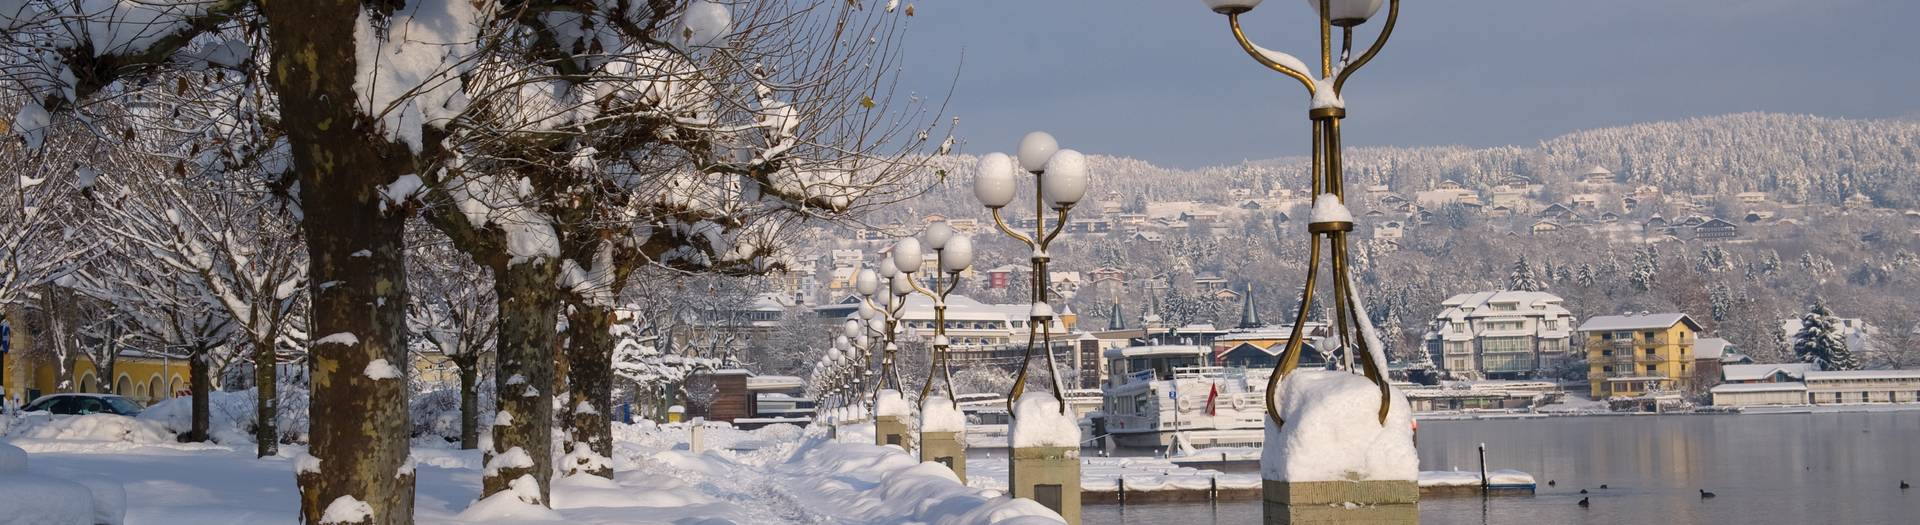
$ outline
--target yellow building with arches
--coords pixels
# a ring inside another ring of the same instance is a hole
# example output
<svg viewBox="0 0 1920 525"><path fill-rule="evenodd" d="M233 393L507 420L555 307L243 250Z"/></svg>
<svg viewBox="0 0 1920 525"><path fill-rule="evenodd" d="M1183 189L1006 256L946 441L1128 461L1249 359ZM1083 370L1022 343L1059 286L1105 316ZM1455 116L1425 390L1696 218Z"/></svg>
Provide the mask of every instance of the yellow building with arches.
<svg viewBox="0 0 1920 525"><path fill-rule="evenodd" d="M189 388L189 364L186 359L127 349L116 361L111 378L105 377L90 359L83 355L76 356L66 392L100 393L110 391L144 405L184 395ZM5 396L27 402L39 396L61 392L56 381L57 367L50 363L38 363L19 358L19 347L4 358Z"/></svg>

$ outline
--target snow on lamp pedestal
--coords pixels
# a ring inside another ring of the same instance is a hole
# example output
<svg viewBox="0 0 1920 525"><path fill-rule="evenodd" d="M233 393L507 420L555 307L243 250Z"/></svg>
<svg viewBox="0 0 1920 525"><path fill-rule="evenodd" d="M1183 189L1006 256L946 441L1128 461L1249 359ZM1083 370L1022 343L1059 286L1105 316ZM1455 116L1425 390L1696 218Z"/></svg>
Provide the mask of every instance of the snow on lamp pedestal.
<svg viewBox="0 0 1920 525"><path fill-rule="evenodd" d="M1389 411L1384 425L1376 416L1381 394L1377 387L1365 377L1343 371L1299 370L1284 379L1278 399L1283 426L1267 420L1262 463L1266 524L1341 523L1418 524L1418 460L1413 441L1411 407L1398 389L1390 390Z"/></svg>
<svg viewBox="0 0 1920 525"><path fill-rule="evenodd" d="M965 416L950 399L943 396L934 396L924 401L921 417L920 440L920 459L924 462L935 462L948 466L964 484L966 475Z"/></svg>
<svg viewBox="0 0 1920 525"><path fill-rule="evenodd" d="M880 446L893 445L909 452L913 451L908 424L912 417L912 406L897 389L881 389L876 396L875 411L875 444Z"/></svg>
<svg viewBox="0 0 1920 525"><path fill-rule="evenodd" d="M1079 525L1081 509L1080 429L1071 411L1063 414L1059 403L1050 393L1030 393L1021 397L1015 407L1015 417L1009 427L1010 451L1009 487L1014 497L1032 499L1057 512L1071 525Z"/></svg>

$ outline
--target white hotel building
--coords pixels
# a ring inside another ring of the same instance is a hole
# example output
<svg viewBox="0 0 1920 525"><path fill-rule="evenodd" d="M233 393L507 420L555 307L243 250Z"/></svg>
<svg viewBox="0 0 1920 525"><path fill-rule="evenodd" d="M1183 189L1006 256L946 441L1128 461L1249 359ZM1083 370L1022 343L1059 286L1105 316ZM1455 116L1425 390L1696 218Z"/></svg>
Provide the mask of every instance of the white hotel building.
<svg viewBox="0 0 1920 525"><path fill-rule="evenodd" d="M1467 379L1518 379L1550 371L1569 356L1569 344L1576 324L1570 312L1562 306L1563 298L1546 292L1498 291L1456 295L1442 303L1443 310L1433 318L1424 340L1433 361L1452 377Z"/></svg>

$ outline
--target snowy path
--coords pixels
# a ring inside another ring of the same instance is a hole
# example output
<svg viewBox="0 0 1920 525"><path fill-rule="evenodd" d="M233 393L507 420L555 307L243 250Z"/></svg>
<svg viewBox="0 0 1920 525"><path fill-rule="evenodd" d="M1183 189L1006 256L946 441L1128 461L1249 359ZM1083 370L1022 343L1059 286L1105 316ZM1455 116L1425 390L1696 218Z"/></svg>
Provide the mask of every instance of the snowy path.
<svg viewBox="0 0 1920 525"><path fill-rule="evenodd" d="M816 429L775 428L749 432L718 428L707 432L708 451L695 455L686 450L684 428L637 425L616 431L616 479L578 478L555 480L553 502L559 522L594 524L681 524L720 525L830 524L873 525L902 523L1031 525L1060 523L1058 516L1029 500L1012 500L995 491L965 488L942 466L921 463L896 449L864 444L855 435L834 443ZM290 458L305 451L300 446L283 447L282 457L253 460L250 447L74 440L15 439L11 441L31 454L31 471L60 477L112 479L125 487L128 503L126 524L296 524L297 497ZM416 446L418 482L416 516L422 524L497 523L553 523L557 520L517 519L498 513L467 512L479 490L479 453Z"/></svg>

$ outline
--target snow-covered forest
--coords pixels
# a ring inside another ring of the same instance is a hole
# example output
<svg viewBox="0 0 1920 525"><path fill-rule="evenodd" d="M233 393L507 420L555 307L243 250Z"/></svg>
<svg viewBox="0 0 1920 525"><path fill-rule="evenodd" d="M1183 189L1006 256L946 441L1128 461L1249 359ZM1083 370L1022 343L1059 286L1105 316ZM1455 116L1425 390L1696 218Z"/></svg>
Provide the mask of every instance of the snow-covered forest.
<svg viewBox="0 0 1920 525"><path fill-rule="evenodd" d="M1920 201L1920 123L1902 120L1860 120L1774 114L1738 114L1571 133L1528 147L1353 148L1347 159L1360 228L1356 248L1368 303L1399 355L1411 357L1441 301L1454 294L1516 287L1510 278L1520 263L1532 269L1530 284L1562 296L1578 318L1643 311L1683 311L1760 360L1783 362L1797 359L1780 321L1799 318L1817 301L1843 317L1862 318L1880 329L1876 348L1859 351L1866 366L1909 365L1920 360L1920 307L1908 298L1920 293L1920 223ZM1203 322L1230 327L1240 318L1240 301L1216 299L1191 284L1195 276L1222 277L1233 291L1256 287L1256 306L1269 322L1294 310L1305 255L1304 200L1266 197L1302 194L1306 159L1281 158L1190 170L1165 168L1125 157L1090 156L1096 175L1083 218L1117 224L1123 214L1176 218L1185 210L1219 210L1223 215L1207 226L1183 220L1157 230L1165 238L1145 239L1118 233L1073 236L1057 250L1055 270L1087 272L1108 265L1128 275L1124 289L1090 287L1071 298L1087 326L1104 327L1113 303L1120 302L1129 327L1151 312L1170 323ZM864 226L887 232L930 216L981 219L967 183L973 157L957 154L934 163L949 176L924 198L867 215ZM1417 194L1451 184L1487 196L1515 177L1531 180L1524 208L1502 216L1454 203L1397 208L1361 191L1379 186L1417 206ZM1663 239L1647 234L1648 223L1692 217L1724 218L1741 228L1735 240ZM986 235L979 268L1021 263L1017 245ZM987 300L1019 301L1028 292L1017 286L1003 290L962 289ZM1606 184L1590 184L1582 175L1596 165L1614 172ZM1555 203L1571 207L1573 222L1536 213ZM1544 220L1576 226L1538 235L1530 228ZM1391 221L1403 236L1390 239L1373 233ZM1735 198L1741 191L1762 193L1766 202L1748 203ZM1247 210L1249 200L1266 206Z"/></svg>

